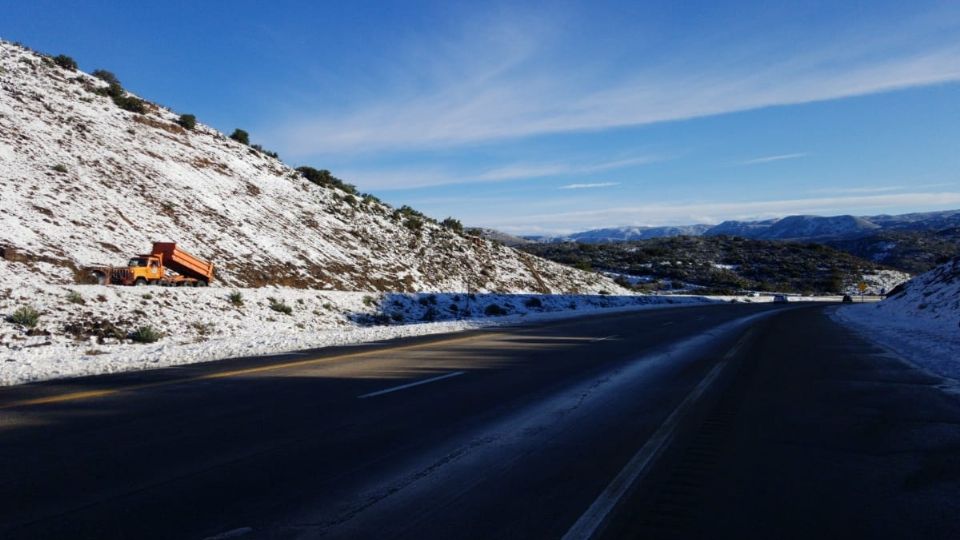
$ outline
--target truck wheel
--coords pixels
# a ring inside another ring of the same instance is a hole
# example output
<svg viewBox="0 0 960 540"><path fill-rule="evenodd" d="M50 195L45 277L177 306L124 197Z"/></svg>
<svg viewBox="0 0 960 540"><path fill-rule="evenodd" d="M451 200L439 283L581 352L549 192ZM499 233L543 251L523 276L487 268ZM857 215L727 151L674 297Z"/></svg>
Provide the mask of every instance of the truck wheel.
<svg viewBox="0 0 960 540"><path fill-rule="evenodd" d="M134 284L136 286L141 287L139 286L144 286L147 284L147 280L143 278L137 278Z"/></svg>
<svg viewBox="0 0 960 540"><path fill-rule="evenodd" d="M196 282L196 286L199 287L204 287L208 286L208 283L207 282L203 280L200 280Z"/></svg>

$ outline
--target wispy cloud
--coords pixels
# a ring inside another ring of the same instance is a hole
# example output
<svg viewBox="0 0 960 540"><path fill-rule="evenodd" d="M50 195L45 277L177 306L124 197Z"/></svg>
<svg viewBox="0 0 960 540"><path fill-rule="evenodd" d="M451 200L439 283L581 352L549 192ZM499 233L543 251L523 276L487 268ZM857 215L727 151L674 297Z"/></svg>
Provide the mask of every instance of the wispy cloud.
<svg viewBox="0 0 960 540"><path fill-rule="evenodd" d="M748 165L759 164L806 157L809 154L803 153L789 153L791 154L786 154L766 156L747 160L738 163L742 165Z"/></svg>
<svg viewBox="0 0 960 540"><path fill-rule="evenodd" d="M483 182L494 182L552 177L568 177L627 168L662 161L669 158L657 156L638 156L622 159L585 163L580 162L514 163L486 170L462 172L457 172L435 168L419 169L349 170L338 173L363 189L407 189L443 185Z"/></svg>
<svg viewBox="0 0 960 540"><path fill-rule="evenodd" d="M586 189L599 188L610 187L619 185L619 182L602 182L598 183L577 183L565 185L560 187L559 189L571 190L574 189Z"/></svg>
<svg viewBox="0 0 960 540"><path fill-rule="evenodd" d="M940 193L910 193L840 197L831 197L732 202L697 202L686 204L669 203L628 206L571 212L529 215L499 220L480 224L509 232L523 232L537 230L550 230L558 232L569 232L601 227L634 225L639 226L678 225L697 223L718 223L725 220L765 219L795 214L834 215L838 214L882 211L893 208L930 209L955 207L960 205L960 192L944 192Z"/></svg>
<svg viewBox="0 0 960 540"><path fill-rule="evenodd" d="M960 80L960 32L934 41L916 21L897 21L896 32L874 27L853 29L817 47L788 51L780 56L755 47L711 53L711 62L704 62L702 51L679 52L668 60L642 60L604 69L617 71L594 76L584 64L568 64L552 48L557 31L546 22L526 28L507 18L490 26L490 32L463 32L460 38L422 44L416 49L420 55L397 61L409 78L385 89L381 99L338 110L302 115L277 128L271 138L281 143L283 152L295 155L445 147L544 134L598 130L693 118L774 106L808 103Z"/></svg>
<svg viewBox="0 0 960 540"><path fill-rule="evenodd" d="M926 189L958 185L956 183L948 182L935 183L916 185L878 186L848 187L835 187L810 190L809 193L833 194L857 194L884 193L908 190Z"/></svg>

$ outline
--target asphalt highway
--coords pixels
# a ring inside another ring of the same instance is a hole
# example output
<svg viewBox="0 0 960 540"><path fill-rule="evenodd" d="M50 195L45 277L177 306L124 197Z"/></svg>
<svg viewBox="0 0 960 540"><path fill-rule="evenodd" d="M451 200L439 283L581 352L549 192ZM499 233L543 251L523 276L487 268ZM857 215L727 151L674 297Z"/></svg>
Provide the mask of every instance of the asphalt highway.
<svg viewBox="0 0 960 540"><path fill-rule="evenodd" d="M830 375L831 360L876 352L852 340L823 315L823 306L739 304L618 313L472 332L257 358L248 358L137 373L0 388L0 538L560 538L617 537L709 533L708 523L737 510L723 491L739 478L766 479L751 467L751 459L730 459L730 448L751 447L752 459L775 471L765 438L757 439L747 424L776 424L778 414L797 414L782 399L812 397L790 385L794 374L811 385ZM689 448L706 444L744 477L710 477L682 526L656 526L656 512ZM780 403L760 418L734 414L728 437L702 440L705 427L732 402ZM845 347L811 348L833 332ZM730 531L742 532L749 520L726 520ZM810 463L783 474L808 478ZM954 414L949 399L939 400L942 415ZM777 517L769 515L765 532L777 530ZM844 408L850 403L837 399L831 406Z"/></svg>

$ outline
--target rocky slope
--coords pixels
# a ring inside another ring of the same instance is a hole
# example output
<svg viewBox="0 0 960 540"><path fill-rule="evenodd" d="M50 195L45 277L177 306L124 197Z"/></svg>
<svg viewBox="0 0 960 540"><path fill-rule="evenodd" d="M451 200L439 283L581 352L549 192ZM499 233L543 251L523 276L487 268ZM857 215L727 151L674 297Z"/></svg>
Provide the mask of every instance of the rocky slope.
<svg viewBox="0 0 960 540"><path fill-rule="evenodd" d="M271 285L339 290L413 291L576 292L622 291L608 279L534 257L477 237L471 237L380 203L375 198L356 196L336 188L316 185L279 160L199 123L190 130L178 125L179 114L148 102L142 114L125 110L114 103L107 81L56 64L50 58L0 40L0 262L17 274L29 274L48 283L74 283L85 265L100 262L122 263L130 255L146 251L154 240L175 241L189 251L217 264L219 284L240 287ZM124 92L121 99L136 98Z"/></svg>

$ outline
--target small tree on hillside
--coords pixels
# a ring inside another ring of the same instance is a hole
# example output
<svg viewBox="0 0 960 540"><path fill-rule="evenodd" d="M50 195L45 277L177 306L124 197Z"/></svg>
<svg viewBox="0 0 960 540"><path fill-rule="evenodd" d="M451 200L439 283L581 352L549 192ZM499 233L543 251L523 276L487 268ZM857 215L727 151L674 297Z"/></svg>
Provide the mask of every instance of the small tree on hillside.
<svg viewBox="0 0 960 540"><path fill-rule="evenodd" d="M245 145L249 145L249 134L244 130L237 128L230 136L230 138Z"/></svg>
<svg viewBox="0 0 960 540"><path fill-rule="evenodd" d="M453 217L448 217L442 221L441 225L459 234L464 234L464 228L461 222Z"/></svg>
<svg viewBox="0 0 960 540"><path fill-rule="evenodd" d="M299 172L309 181L317 185L337 188L353 195L359 195L355 187L332 175L330 171L325 169L318 169L307 166L302 166L295 169Z"/></svg>
<svg viewBox="0 0 960 540"><path fill-rule="evenodd" d="M93 76L102 80L108 83L108 84L120 86L120 82L118 78L112 72L102 69L98 69L92 72Z"/></svg>
<svg viewBox="0 0 960 540"><path fill-rule="evenodd" d="M62 54L53 58L53 62L58 66L64 69L68 70L73 71L77 69L77 64L75 60L71 57Z"/></svg>
<svg viewBox="0 0 960 540"><path fill-rule="evenodd" d="M180 126L186 129L191 130L195 128L196 122L196 117L191 114L181 114L177 122Z"/></svg>

